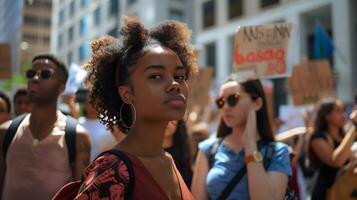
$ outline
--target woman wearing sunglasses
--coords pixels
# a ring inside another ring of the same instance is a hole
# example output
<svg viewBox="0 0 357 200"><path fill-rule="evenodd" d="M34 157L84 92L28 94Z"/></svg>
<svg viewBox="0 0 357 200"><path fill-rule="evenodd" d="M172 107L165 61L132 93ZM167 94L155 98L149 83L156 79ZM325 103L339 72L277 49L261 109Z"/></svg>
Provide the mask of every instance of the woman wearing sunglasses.
<svg viewBox="0 0 357 200"><path fill-rule="evenodd" d="M288 148L284 144L275 142L268 114L265 95L261 84L259 80L250 80L243 82L239 82L233 79L231 79L221 86L219 99L217 98L216 103L222 118L217 131L217 137L206 140L200 143L199 148L200 149L197 157L192 185L192 191L195 198L200 200L211 199L283 199L291 171ZM270 157L268 163L266 157Z"/></svg>

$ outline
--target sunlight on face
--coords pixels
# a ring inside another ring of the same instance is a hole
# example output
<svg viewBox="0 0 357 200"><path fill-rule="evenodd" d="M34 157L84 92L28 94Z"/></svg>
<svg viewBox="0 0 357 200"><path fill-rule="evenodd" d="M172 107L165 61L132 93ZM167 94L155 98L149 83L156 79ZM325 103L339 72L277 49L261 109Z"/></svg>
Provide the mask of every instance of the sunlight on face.
<svg viewBox="0 0 357 200"><path fill-rule="evenodd" d="M221 96L225 94L224 93L230 92L234 93L238 92L240 88L239 89L239 84L235 81L229 81L231 82L224 83L221 87L220 94Z"/></svg>
<svg viewBox="0 0 357 200"><path fill-rule="evenodd" d="M160 45L153 47L149 50L154 52L157 53L164 53L165 49L161 46Z"/></svg>

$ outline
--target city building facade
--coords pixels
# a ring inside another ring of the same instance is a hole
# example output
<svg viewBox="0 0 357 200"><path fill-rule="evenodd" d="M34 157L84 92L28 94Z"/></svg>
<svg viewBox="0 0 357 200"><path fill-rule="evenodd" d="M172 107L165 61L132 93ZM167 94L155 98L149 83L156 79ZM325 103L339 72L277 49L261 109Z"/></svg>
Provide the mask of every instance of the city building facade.
<svg viewBox="0 0 357 200"><path fill-rule="evenodd" d="M116 36L121 22L121 16L126 15L135 15L140 17L146 26L151 26L162 20L169 19L174 19L186 22L192 27L194 22L193 17L193 1L189 0L54 0L53 5L51 43L51 51L59 56L69 64L73 62L78 64L82 64L86 62L90 54L90 41L104 35L109 35Z"/></svg>
<svg viewBox="0 0 357 200"><path fill-rule="evenodd" d="M10 44L11 54L11 68L13 73L19 69L20 61L19 63L20 45L21 34L22 18L22 12L24 1L2 0L0 2L0 19L1 17L0 24L0 43L6 43Z"/></svg>
<svg viewBox="0 0 357 200"><path fill-rule="evenodd" d="M21 29L20 58L21 56L20 63L23 69L29 66L34 55L41 53L48 53L50 49L51 24L52 10L52 0L28 0L24 2L23 13L23 21Z"/></svg>
<svg viewBox="0 0 357 200"><path fill-rule="evenodd" d="M119 10L119 0L54 0L53 4L51 38L51 44L50 46L51 52L57 55L69 65L70 63L82 64L87 61L90 54L90 41L104 35L115 35L118 28Z"/></svg>

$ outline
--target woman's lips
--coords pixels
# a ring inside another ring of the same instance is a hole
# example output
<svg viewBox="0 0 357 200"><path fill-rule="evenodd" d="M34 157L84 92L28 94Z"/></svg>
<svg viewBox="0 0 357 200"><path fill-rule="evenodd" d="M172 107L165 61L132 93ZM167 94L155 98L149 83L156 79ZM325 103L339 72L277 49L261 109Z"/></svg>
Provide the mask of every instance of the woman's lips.
<svg viewBox="0 0 357 200"><path fill-rule="evenodd" d="M233 118L233 115L229 114L225 114L224 116L223 114L224 118L228 119Z"/></svg>
<svg viewBox="0 0 357 200"><path fill-rule="evenodd" d="M185 106L186 102L185 97L181 95L176 95L178 96L173 96L169 98L165 101L165 104L175 107L181 107Z"/></svg>

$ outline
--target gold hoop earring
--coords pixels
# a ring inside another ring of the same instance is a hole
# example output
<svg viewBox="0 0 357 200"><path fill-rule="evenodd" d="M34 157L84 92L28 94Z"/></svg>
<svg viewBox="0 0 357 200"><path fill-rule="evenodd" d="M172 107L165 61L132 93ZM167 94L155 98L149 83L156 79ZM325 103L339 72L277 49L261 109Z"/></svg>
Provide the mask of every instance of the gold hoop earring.
<svg viewBox="0 0 357 200"><path fill-rule="evenodd" d="M120 113L119 111L120 118L119 120L124 127L128 129L131 129L135 123L136 119L136 110L133 104L132 103L128 104L127 103L123 103L120 108ZM122 111L123 107L125 104L130 105L128 106L132 107L133 111L132 116L133 119L131 125L129 126L126 125L123 119L122 115Z"/></svg>

